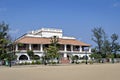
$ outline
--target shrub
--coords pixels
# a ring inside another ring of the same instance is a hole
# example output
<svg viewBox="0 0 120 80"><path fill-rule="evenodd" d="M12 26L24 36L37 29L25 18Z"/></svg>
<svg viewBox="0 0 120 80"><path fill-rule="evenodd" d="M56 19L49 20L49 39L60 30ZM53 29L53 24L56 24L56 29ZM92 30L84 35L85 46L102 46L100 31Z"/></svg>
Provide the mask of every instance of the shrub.
<svg viewBox="0 0 120 80"><path fill-rule="evenodd" d="M82 60L84 61L81 61L81 63L85 63L87 61Z"/></svg>
<svg viewBox="0 0 120 80"><path fill-rule="evenodd" d="M35 64L35 62L33 60L31 64Z"/></svg>
<svg viewBox="0 0 120 80"><path fill-rule="evenodd" d="M91 61L88 61L88 63L93 64L93 61L89 60Z"/></svg>
<svg viewBox="0 0 120 80"><path fill-rule="evenodd" d="M27 61L26 63L25 61L24 65L28 65Z"/></svg>
<svg viewBox="0 0 120 80"><path fill-rule="evenodd" d="M37 64L41 64L41 61L36 60L38 61L34 62Z"/></svg>

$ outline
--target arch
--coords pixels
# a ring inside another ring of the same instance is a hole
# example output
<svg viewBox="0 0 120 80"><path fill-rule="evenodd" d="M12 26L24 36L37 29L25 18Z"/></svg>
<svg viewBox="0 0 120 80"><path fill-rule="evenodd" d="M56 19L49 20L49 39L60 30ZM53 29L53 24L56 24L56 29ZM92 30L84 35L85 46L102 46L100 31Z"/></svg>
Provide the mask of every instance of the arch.
<svg viewBox="0 0 120 80"><path fill-rule="evenodd" d="M88 59L88 57L89 56L85 55L84 54L83 59Z"/></svg>
<svg viewBox="0 0 120 80"><path fill-rule="evenodd" d="M28 57L25 55L21 55L19 58L19 60L28 60Z"/></svg>
<svg viewBox="0 0 120 80"><path fill-rule="evenodd" d="M78 55L74 55L75 59L79 59L79 56Z"/></svg>

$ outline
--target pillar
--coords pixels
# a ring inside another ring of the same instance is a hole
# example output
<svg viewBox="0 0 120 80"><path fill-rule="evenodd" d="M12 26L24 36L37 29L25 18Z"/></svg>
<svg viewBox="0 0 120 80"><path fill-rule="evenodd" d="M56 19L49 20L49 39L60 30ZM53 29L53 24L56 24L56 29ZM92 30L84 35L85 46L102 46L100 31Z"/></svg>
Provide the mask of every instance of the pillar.
<svg viewBox="0 0 120 80"><path fill-rule="evenodd" d="M89 47L89 51L91 54L91 47Z"/></svg>
<svg viewBox="0 0 120 80"><path fill-rule="evenodd" d="M43 44L41 44L40 47L40 51L43 52Z"/></svg>
<svg viewBox="0 0 120 80"><path fill-rule="evenodd" d="M29 44L29 50L32 50L31 44Z"/></svg>
<svg viewBox="0 0 120 80"><path fill-rule="evenodd" d="M67 45L65 43L64 48L65 53L67 50Z"/></svg>
<svg viewBox="0 0 120 80"><path fill-rule="evenodd" d="M71 45L71 52L73 52L73 45Z"/></svg>
<svg viewBox="0 0 120 80"><path fill-rule="evenodd" d="M81 45L79 51L82 52L82 47Z"/></svg>
<svg viewBox="0 0 120 80"><path fill-rule="evenodd" d="M64 60L67 60L67 53L64 53L63 58L64 56Z"/></svg>
<svg viewBox="0 0 120 80"><path fill-rule="evenodd" d="M16 51L18 51L18 44L16 44Z"/></svg>

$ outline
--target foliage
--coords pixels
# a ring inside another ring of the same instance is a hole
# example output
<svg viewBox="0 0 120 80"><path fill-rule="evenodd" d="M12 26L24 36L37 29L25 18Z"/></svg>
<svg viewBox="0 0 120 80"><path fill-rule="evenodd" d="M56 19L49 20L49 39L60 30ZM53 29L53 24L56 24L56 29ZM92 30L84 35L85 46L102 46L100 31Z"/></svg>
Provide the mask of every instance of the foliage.
<svg viewBox="0 0 120 80"><path fill-rule="evenodd" d="M37 60L36 63L37 64L41 64L41 61Z"/></svg>
<svg viewBox="0 0 120 80"><path fill-rule="evenodd" d="M34 61L34 54L33 50L27 50L27 54L29 55L30 59L33 59Z"/></svg>
<svg viewBox="0 0 120 80"><path fill-rule="evenodd" d="M98 58L102 57L103 58L107 58L108 56L108 54L114 54L114 58L116 58L116 54L120 51L120 43L119 45L118 40L119 36L116 34L115 33L111 35L111 36L110 40L111 39L110 41L106 35L105 31L100 27L96 28L95 27L92 31L93 33L92 40L98 45L92 49L92 51L94 54L90 56L93 57L94 55L94 58ZM101 55L98 55L99 54Z"/></svg>
<svg viewBox="0 0 120 80"><path fill-rule="evenodd" d="M96 61L100 63L100 61L102 58L101 54L94 53L90 55L91 59L95 59Z"/></svg>
<svg viewBox="0 0 120 80"><path fill-rule="evenodd" d="M34 60L39 60L41 58L39 56L35 55L34 56Z"/></svg>
<svg viewBox="0 0 120 80"><path fill-rule="evenodd" d="M102 58L103 57L99 54L94 53L90 55L91 58L98 59Z"/></svg>
<svg viewBox="0 0 120 80"><path fill-rule="evenodd" d="M51 45L49 45L49 47L44 50L45 53L44 60L45 58L44 62L46 62L46 60L50 60L52 64L54 60L59 58L59 53L58 52L59 50L58 45L58 41L59 41L57 37L55 36L54 35L51 39Z"/></svg>
<svg viewBox="0 0 120 80"><path fill-rule="evenodd" d="M54 37L51 37L50 43L51 41L51 46L59 47L58 46L58 44L59 40L57 36L52 36Z"/></svg>
<svg viewBox="0 0 120 80"><path fill-rule="evenodd" d="M49 48L47 48L46 58L47 57L48 59L49 57L52 62L53 62L54 59L59 57L58 50L59 49L53 46L49 46Z"/></svg>
<svg viewBox="0 0 120 80"><path fill-rule="evenodd" d="M91 60L88 61L89 64L93 64L94 62Z"/></svg>
<svg viewBox="0 0 120 80"><path fill-rule="evenodd" d="M34 59L31 64L35 64L35 63Z"/></svg>
<svg viewBox="0 0 120 80"><path fill-rule="evenodd" d="M13 47L11 39L8 33L9 29L9 27L7 23L6 25L3 21L1 24L0 22L0 59L3 60L9 60L10 61L16 59L15 53L13 51Z"/></svg>
<svg viewBox="0 0 120 80"><path fill-rule="evenodd" d="M105 40L102 47L102 54L106 54L104 55L109 54L111 53L111 45L110 41L106 40Z"/></svg>
<svg viewBox="0 0 120 80"><path fill-rule="evenodd" d="M117 41L119 37L118 35L114 33L113 35L112 33L111 40L112 40L111 43L111 52L115 54L118 52L116 51L120 51L120 46L118 42ZM115 55L115 57L116 57L116 56Z"/></svg>
<svg viewBox="0 0 120 80"><path fill-rule="evenodd" d="M96 49L97 49L99 53L101 53L103 42L103 41L105 37L105 33L103 29L100 27L96 27L98 28L94 28L92 31L93 33L92 40L97 44Z"/></svg>
<svg viewBox="0 0 120 80"><path fill-rule="evenodd" d="M113 59L114 58L114 54L107 54L107 58L112 58Z"/></svg>
<svg viewBox="0 0 120 80"><path fill-rule="evenodd" d="M76 54L75 56L72 56L72 63L76 63L77 65L79 58Z"/></svg>

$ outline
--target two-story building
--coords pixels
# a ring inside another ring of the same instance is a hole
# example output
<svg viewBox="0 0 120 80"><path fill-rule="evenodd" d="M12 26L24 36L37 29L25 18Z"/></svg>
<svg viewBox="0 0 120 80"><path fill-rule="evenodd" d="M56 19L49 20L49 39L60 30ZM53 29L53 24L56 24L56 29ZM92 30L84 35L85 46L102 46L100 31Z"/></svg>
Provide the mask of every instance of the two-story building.
<svg viewBox="0 0 120 80"><path fill-rule="evenodd" d="M42 28L42 29L34 31L32 31L26 34L19 38L15 41L16 45L15 52L16 50L17 59L18 61L22 60L20 61L25 60L30 60L30 58L27 53L28 48L29 50L33 50L33 51L38 58L41 59L42 56L44 56L44 49L49 46L51 42L50 43L51 37L55 36L59 37L59 41L58 42L60 45L59 53L61 57L61 64L63 61L63 64L65 60L66 61L69 63L69 60L71 56L75 56L76 55L80 58L81 58L87 55L89 59L89 55L91 54L91 45L80 41L73 37L69 37L63 36L63 31L60 29L46 28ZM22 45L23 46L18 45L20 42Z"/></svg>

